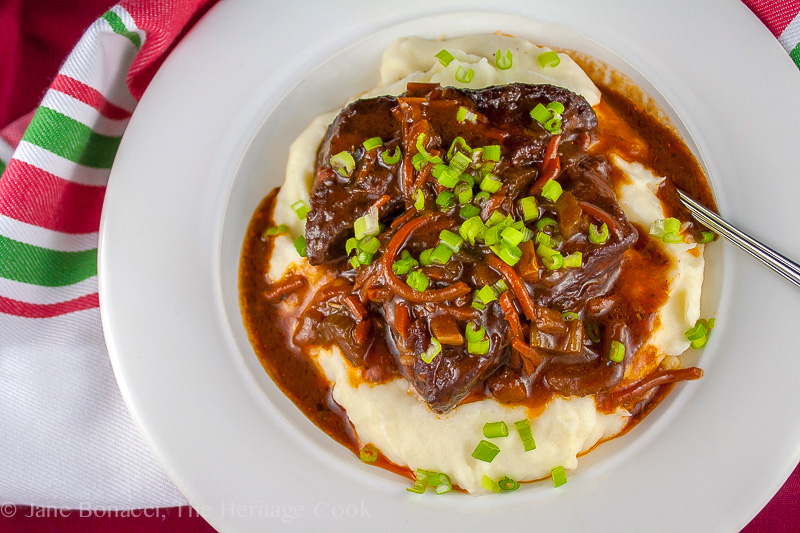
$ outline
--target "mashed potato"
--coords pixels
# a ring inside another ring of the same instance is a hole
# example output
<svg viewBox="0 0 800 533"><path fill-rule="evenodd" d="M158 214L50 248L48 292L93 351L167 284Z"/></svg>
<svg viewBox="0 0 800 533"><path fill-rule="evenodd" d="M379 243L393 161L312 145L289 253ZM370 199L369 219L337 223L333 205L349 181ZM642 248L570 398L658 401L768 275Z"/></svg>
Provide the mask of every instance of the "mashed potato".
<svg viewBox="0 0 800 533"><path fill-rule="evenodd" d="M315 355L327 379L333 384L333 398L345 409L362 443L373 442L391 462L414 469L420 468L447 473L453 482L472 493L486 492L479 483L484 474L496 480L506 475L520 481L533 480L547 476L553 467L560 465L573 470L577 465L577 456L593 447L598 441L612 437L623 429L630 414L623 407L608 415L598 411L593 397L554 398L541 413L533 414L524 407L503 405L492 399L464 404L443 415L435 414L402 378L378 386L351 379L352 368L335 346L330 350L317 350ZM394 43L384 55L379 86L356 98L404 92L407 81L433 81L445 85L474 88L517 82L554 84L580 94L592 105L600 103L600 91L570 57L560 53L561 65L543 70L535 59L545 50L520 39L497 35L479 35L442 41L407 38ZM669 299L658 312L652 336L643 348L651 350L660 357L680 355L690 346L683 333L699 318L700 293L703 276L702 244L660 244L672 265L669 277ZM289 235L277 237L268 276L275 281L302 261L291 243L305 228L289 206L298 199L309 203L309 193L314 179L316 150L338 110L316 118L292 145L288 160L286 178L278 197L274 214L275 223L289 226ZM655 191L663 179L639 163L614 155L610 161L629 178L617 191L619 203L630 221L646 229L656 220L667 217ZM492 440L502 451L491 464L471 458L485 422L504 420L510 428L509 437ZM537 449L525 453L512 423L529 417ZM499 48L512 50L515 65L507 70L498 70L488 58ZM460 64L473 69L475 74L469 85L458 82L454 75ZM444 47L456 58L445 68L433 55Z"/></svg>

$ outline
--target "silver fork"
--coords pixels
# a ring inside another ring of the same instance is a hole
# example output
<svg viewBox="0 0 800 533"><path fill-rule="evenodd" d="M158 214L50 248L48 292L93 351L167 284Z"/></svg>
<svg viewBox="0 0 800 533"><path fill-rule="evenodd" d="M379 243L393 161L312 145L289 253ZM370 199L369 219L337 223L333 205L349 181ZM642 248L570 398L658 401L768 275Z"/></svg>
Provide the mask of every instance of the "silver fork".
<svg viewBox="0 0 800 533"><path fill-rule="evenodd" d="M800 288L800 265L746 234L688 196L683 191L677 190L681 201L700 223L722 236Z"/></svg>

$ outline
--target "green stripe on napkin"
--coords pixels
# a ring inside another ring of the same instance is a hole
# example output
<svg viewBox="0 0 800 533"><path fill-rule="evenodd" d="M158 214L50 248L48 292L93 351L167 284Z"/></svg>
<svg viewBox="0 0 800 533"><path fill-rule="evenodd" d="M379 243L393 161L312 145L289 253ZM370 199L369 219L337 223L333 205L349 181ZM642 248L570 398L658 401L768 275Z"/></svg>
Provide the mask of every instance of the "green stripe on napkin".
<svg viewBox="0 0 800 533"><path fill-rule="evenodd" d="M78 252L67 252L52 250L17 241L0 235L0 277L34 285L53 287L70 285L86 279L97 274L97 248Z"/></svg>

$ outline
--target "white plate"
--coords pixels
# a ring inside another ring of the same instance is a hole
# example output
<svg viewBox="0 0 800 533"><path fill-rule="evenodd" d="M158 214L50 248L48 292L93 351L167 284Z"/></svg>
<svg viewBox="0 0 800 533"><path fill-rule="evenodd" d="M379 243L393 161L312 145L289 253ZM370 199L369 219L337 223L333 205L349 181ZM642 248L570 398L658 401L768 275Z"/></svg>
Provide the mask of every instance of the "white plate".
<svg viewBox="0 0 800 533"><path fill-rule="evenodd" d="M393 38L414 33L429 36L502 31L592 53L631 75L666 108L709 173L723 214L795 257L800 257L798 200L800 159L796 126L800 112L800 74L772 36L740 2L621 2L506 0L495 14L485 11L487 2L294 2L225 0L212 9L170 56L144 96L122 141L106 196L100 247L100 293L106 338L119 385L134 417L168 474L196 509L219 530L259 531L278 526L397 530L527 526L560 530L728 530L743 527L774 494L800 459L800 356L794 336L800 311L800 293L724 243L712 246L703 315L716 314L718 324L699 362L707 374L700 382L680 386L658 410L626 436L605 444L584 458L566 486L556 490L544 482L496 497L412 495L405 479L365 465L314 427L276 388L256 361L240 322L236 288L240 247L247 221L260 199L282 180L287 145L314 115L341 106L347 97L376 83L379 53Z"/></svg>

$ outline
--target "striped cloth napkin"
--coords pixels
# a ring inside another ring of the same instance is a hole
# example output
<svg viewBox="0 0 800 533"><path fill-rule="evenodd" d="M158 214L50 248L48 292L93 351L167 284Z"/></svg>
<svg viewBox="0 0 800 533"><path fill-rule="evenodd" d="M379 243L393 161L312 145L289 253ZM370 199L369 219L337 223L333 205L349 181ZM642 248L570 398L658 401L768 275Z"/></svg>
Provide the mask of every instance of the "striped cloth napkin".
<svg viewBox="0 0 800 533"><path fill-rule="evenodd" d="M96 266L99 219L109 172L123 133L136 104L158 67L177 41L216 0L123 0L97 20L87 31L62 66L36 110L0 131L0 382L0 502L72 508L99 507L130 508L181 505L186 502L161 471L136 430L123 403L110 368L99 319ZM745 0L783 45L800 68L800 0L784 2Z"/></svg>

